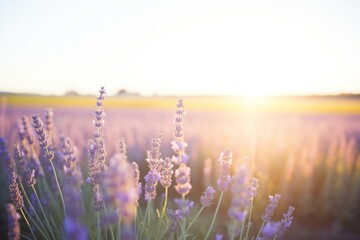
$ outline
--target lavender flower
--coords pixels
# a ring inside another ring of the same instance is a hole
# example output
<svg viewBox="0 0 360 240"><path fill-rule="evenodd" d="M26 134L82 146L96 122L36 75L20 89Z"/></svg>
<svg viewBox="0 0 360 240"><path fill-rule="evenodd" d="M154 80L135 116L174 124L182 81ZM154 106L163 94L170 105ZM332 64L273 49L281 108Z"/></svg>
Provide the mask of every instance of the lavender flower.
<svg viewBox="0 0 360 240"><path fill-rule="evenodd" d="M105 161L106 157L106 153L104 137L103 129L105 122L104 120L105 114L103 107L103 102L105 98L106 93L104 87L101 87L97 101L97 108L95 111L95 119L93 123L96 129L94 132L94 140L90 140L88 145L89 159L89 176L86 181L92 185L92 189L94 193L94 208L97 212L101 209L102 197L100 190L99 184L103 183L104 173L106 169L106 165Z"/></svg>
<svg viewBox="0 0 360 240"><path fill-rule="evenodd" d="M156 197L156 188L157 184L160 179L160 175L157 171L153 171L151 169L145 177L145 188L144 186L145 193L145 199L146 201L157 198Z"/></svg>
<svg viewBox="0 0 360 240"><path fill-rule="evenodd" d="M118 153L121 155L122 159L126 160L127 158L127 146L126 146L124 138L121 138L118 144Z"/></svg>
<svg viewBox="0 0 360 240"><path fill-rule="evenodd" d="M226 191L231 181L231 178L229 174L230 167L232 163L232 153L230 149L229 148L225 148L223 152L220 155L219 161L220 165L220 175L218 180L217 181L218 187L220 191Z"/></svg>
<svg viewBox="0 0 360 240"><path fill-rule="evenodd" d="M15 171L11 171L9 174L9 191L11 199L13 203L17 209L20 209L24 207L23 197L19 189L18 182L18 177Z"/></svg>
<svg viewBox="0 0 360 240"><path fill-rule="evenodd" d="M17 143L15 146L14 144L13 151L13 155L17 166L19 166L20 170L23 171L24 171L26 163L25 159L25 155L23 151L21 150L19 145Z"/></svg>
<svg viewBox="0 0 360 240"><path fill-rule="evenodd" d="M137 191L138 191L138 197L136 201L138 205L138 201L140 196L142 192L142 185L140 181L139 183L140 179L140 174L138 164L136 162L132 162L133 176L133 177Z"/></svg>
<svg viewBox="0 0 360 240"><path fill-rule="evenodd" d="M212 200L213 202L215 192L214 188L212 186L208 186L206 190L200 198L200 200L201 204L205 207L211 206L213 204Z"/></svg>
<svg viewBox="0 0 360 240"><path fill-rule="evenodd" d="M78 150L69 137L63 136L61 136L61 155L63 162L62 161L62 166L63 170L67 177L70 184L75 184L73 185L80 186L83 182L82 175L79 164Z"/></svg>
<svg viewBox="0 0 360 240"><path fill-rule="evenodd" d="M147 157L146 161L150 164L149 165L150 170L154 171L158 171L159 170L160 156L161 156L160 149L162 134L158 134L156 138L151 140L151 150L149 151L147 151Z"/></svg>
<svg viewBox="0 0 360 240"><path fill-rule="evenodd" d="M262 234L262 238L267 239L272 239L275 235L279 228L279 222L269 221L268 221L263 228L261 234Z"/></svg>
<svg viewBox="0 0 360 240"><path fill-rule="evenodd" d="M172 224L170 226L170 231L172 232L176 232L179 222L183 219L183 215L179 209L175 210L167 209L167 214L169 218L170 219L172 220Z"/></svg>
<svg viewBox="0 0 360 240"><path fill-rule="evenodd" d="M48 108L45 112L44 114L45 122L45 129L48 135L48 139L50 148L53 149L53 145L54 141L53 140L53 133L54 129L53 122L53 117L54 115L53 110L52 108Z"/></svg>
<svg viewBox="0 0 360 240"><path fill-rule="evenodd" d="M4 163L4 167L9 171L12 171L16 169L15 161L11 158L6 145L6 140L2 137L0 137L0 158L3 165Z"/></svg>
<svg viewBox="0 0 360 240"><path fill-rule="evenodd" d="M188 194L192 188L192 186L190 183L190 173L191 169L185 164L184 163L180 165L178 169L175 170L175 174L176 182L175 188L176 190L179 194L184 196Z"/></svg>
<svg viewBox="0 0 360 240"><path fill-rule="evenodd" d="M286 231L290 228L292 223L293 217L292 215L295 209L293 206L289 206L287 213L283 214L283 218L278 224L278 228L275 235L276 237L280 237L283 236Z"/></svg>
<svg viewBox="0 0 360 240"><path fill-rule="evenodd" d="M19 240L20 238L20 227L19 223L20 215L17 213L15 208L13 204L6 204L7 218L7 231L8 239L11 240Z"/></svg>
<svg viewBox="0 0 360 240"><path fill-rule="evenodd" d="M278 204L281 197L279 194L277 194L274 196L270 195L269 198L269 205L266 207L265 212L261 217L264 222L266 222L270 221L272 216L273 216Z"/></svg>
<svg viewBox="0 0 360 240"><path fill-rule="evenodd" d="M215 240L222 240L223 239L223 235L221 234L216 234L215 236Z"/></svg>
<svg viewBox="0 0 360 240"><path fill-rule="evenodd" d="M244 222L248 212L247 209L250 203L250 198L248 188L248 169L244 163L243 165L242 165L238 168L236 173L232 178L231 190L232 196L231 205L228 211L229 216L235 220L236 221L240 222Z"/></svg>
<svg viewBox="0 0 360 240"><path fill-rule="evenodd" d="M28 187L31 187L35 185L36 184L35 171L35 170L27 168L26 168L24 172L24 176L25 182Z"/></svg>
<svg viewBox="0 0 360 240"><path fill-rule="evenodd" d="M135 217L136 204L138 197L138 191L136 187L132 172L132 166L126 161L122 160L120 155L116 154L113 158L110 159L110 163L109 167L106 171L105 178L106 198L106 202L114 207L117 211L119 217L123 221L129 223L133 221Z"/></svg>
<svg viewBox="0 0 360 240"><path fill-rule="evenodd" d="M79 223L80 222L75 221L71 218L70 217L66 217L64 220L64 225L65 235L65 239L81 240L85 240L88 239L86 228Z"/></svg>
<svg viewBox="0 0 360 240"><path fill-rule="evenodd" d="M30 124L28 119L24 114L21 118L21 130L18 132L21 132L27 140L27 141L29 145L33 145L34 143L34 139L31 133L30 132L29 128Z"/></svg>
<svg viewBox="0 0 360 240"><path fill-rule="evenodd" d="M174 199L175 202L182 215L183 218L186 218L190 213L190 209L194 206L194 202L189 200L190 199L175 198L177 199Z"/></svg>
<svg viewBox="0 0 360 240"><path fill-rule="evenodd" d="M172 180L173 171L172 169L174 165L171 163L171 159L167 157L163 160L162 158L160 161L160 182L163 187L166 188L170 187Z"/></svg>

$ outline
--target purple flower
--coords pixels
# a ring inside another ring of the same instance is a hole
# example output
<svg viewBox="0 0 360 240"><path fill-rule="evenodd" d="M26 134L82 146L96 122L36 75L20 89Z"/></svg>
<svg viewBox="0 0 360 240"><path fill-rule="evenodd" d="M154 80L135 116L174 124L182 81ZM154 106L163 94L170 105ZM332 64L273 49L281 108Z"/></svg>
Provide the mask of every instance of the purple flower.
<svg viewBox="0 0 360 240"><path fill-rule="evenodd" d="M112 206L117 210L119 217L123 221L129 223L133 221L135 217L135 210L137 205L138 195L138 190L133 177L133 169L130 163L123 160L119 154L117 154L110 159L110 164L108 169L106 170L105 175L104 183L106 190L106 202Z"/></svg>
<svg viewBox="0 0 360 240"><path fill-rule="evenodd" d="M70 217L66 217L64 220L65 239L81 240L85 240L88 239L87 232L86 228L79 223L80 222L75 221L71 218Z"/></svg>
<svg viewBox="0 0 360 240"><path fill-rule="evenodd" d="M270 195L269 198L269 205L266 207L265 212L261 217L264 222L266 222L270 221L272 216L273 216L278 204L281 197L281 195L277 194L274 196Z"/></svg>
<svg viewBox="0 0 360 240"><path fill-rule="evenodd" d="M163 187L166 188L170 187L172 180L173 171L172 169L174 165L171 163L171 159L167 157L165 159L161 159L160 162L160 175L161 177L160 182Z"/></svg>
<svg viewBox="0 0 360 240"><path fill-rule="evenodd" d="M212 186L208 186L206 190L200 198L200 200L201 204L205 207L211 206L213 204L212 200L213 202L215 192L214 188Z"/></svg>
<svg viewBox="0 0 360 240"><path fill-rule="evenodd" d="M36 184L35 171L35 170L27 168L26 170L25 168L24 175L24 179L27 186L30 187L34 186Z"/></svg>
<svg viewBox="0 0 360 240"><path fill-rule="evenodd" d="M182 215L183 218L187 217L190 213L190 209L194 206L194 202L189 200L190 199L175 198L177 199L174 199L175 202Z"/></svg>
<svg viewBox="0 0 360 240"><path fill-rule="evenodd" d="M19 223L20 215L17 213L15 208L13 204L6 204L7 218L7 231L8 239L13 240L19 240L20 238L20 227Z"/></svg>
<svg viewBox="0 0 360 240"><path fill-rule="evenodd" d="M9 191L11 199L13 203L17 209L20 209L24 207L23 197L20 191L18 184L18 177L15 171L11 171L9 174Z"/></svg>
<svg viewBox="0 0 360 240"><path fill-rule="evenodd" d="M277 237L281 237L286 231L286 230L290 228L292 223L293 217L292 215L295 209L294 207L290 206L289 207L287 213L283 214L283 219L279 222L278 227L278 231L277 229L276 235Z"/></svg>
<svg viewBox="0 0 360 240"><path fill-rule="evenodd" d="M190 183L190 168L185 164L181 164L178 169L175 170L175 174L176 182L177 183L175 187L176 191L181 195L185 195L184 196L188 194L192 188L192 186Z"/></svg>
<svg viewBox="0 0 360 240"><path fill-rule="evenodd" d="M220 155L219 161L220 165L220 175L217 181L218 187L220 191L226 191L231 181L231 178L229 174L231 163L232 165L232 153L230 149L229 148L225 148L223 152Z"/></svg>
<svg viewBox="0 0 360 240"><path fill-rule="evenodd" d="M272 238L274 237L279 228L279 222L268 221L265 225L261 232L263 237L267 239Z"/></svg>
<svg viewBox="0 0 360 240"><path fill-rule="evenodd" d="M144 186L145 193L145 200L149 200L157 198L156 197L156 188L157 184L160 179L160 175L157 171L152 171L151 169L145 177L145 188Z"/></svg>
<svg viewBox="0 0 360 240"><path fill-rule="evenodd" d="M221 234L216 234L215 236L215 240L222 240L223 239L223 235Z"/></svg>
<svg viewBox="0 0 360 240"><path fill-rule="evenodd" d="M156 138L151 140L151 150L149 151L147 151L147 157L146 161L150 164L149 165L150 170L157 171L159 170L160 156L161 156L160 149L162 134L158 134Z"/></svg>

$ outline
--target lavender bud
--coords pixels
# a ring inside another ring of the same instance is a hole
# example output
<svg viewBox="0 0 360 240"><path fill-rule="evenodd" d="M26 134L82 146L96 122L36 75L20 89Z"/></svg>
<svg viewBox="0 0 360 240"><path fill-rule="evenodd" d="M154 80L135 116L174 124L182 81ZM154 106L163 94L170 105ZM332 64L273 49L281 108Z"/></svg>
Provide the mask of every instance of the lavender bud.
<svg viewBox="0 0 360 240"><path fill-rule="evenodd" d="M158 172L150 170L146 176L144 177L145 179L145 188L144 186L145 194L145 199L146 201L157 198L156 197L156 188L157 184L160 179L160 176Z"/></svg>
<svg viewBox="0 0 360 240"><path fill-rule="evenodd" d="M162 158L160 161L160 175L161 177L160 182L164 188L170 187L172 180L171 180L173 173L172 167L175 165L171 164L171 159L167 157L163 160Z"/></svg>
<svg viewBox="0 0 360 240"><path fill-rule="evenodd" d="M232 165L232 153L230 149L229 148L225 148L223 152L220 155L219 161L220 165L220 174L218 179L217 182L218 187L220 191L226 191L228 188L231 181L231 178L229 174L231 163Z"/></svg>
<svg viewBox="0 0 360 240"><path fill-rule="evenodd" d="M281 195L277 194L274 196L270 195L269 198L269 205L266 207L265 212L262 216L262 220L266 222L270 221L272 216L273 216L278 204L281 197Z"/></svg>
<svg viewBox="0 0 360 240"><path fill-rule="evenodd" d="M23 197L19 189L18 182L17 183L18 177L15 171L11 171L9 174L9 191L11 199L13 202L13 203L17 209L20 209L24 207Z"/></svg>
<svg viewBox="0 0 360 240"><path fill-rule="evenodd" d="M24 172L24 176L25 182L28 187L31 187L35 185L36 184L35 171L35 170L27 168Z"/></svg>
<svg viewBox="0 0 360 240"><path fill-rule="evenodd" d="M200 201L203 206L206 207L211 206L213 204L212 200L213 202L215 192L214 188L212 186L208 186L206 190L202 196L200 197Z"/></svg>
<svg viewBox="0 0 360 240"><path fill-rule="evenodd" d="M283 214L283 219L279 222L278 227L278 229L276 233L276 236L279 237L283 236L286 231L290 228L292 223L293 217L292 215L295 209L294 207L290 206L289 207L287 213Z"/></svg>

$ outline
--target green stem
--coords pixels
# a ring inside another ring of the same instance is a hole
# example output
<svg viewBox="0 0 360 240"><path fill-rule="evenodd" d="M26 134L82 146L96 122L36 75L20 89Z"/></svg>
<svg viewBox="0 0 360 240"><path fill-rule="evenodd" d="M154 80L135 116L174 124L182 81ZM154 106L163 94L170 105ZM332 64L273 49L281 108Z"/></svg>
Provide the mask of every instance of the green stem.
<svg viewBox="0 0 360 240"><path fill-rule="evenodd" d="M35 226L39 231L45 238L46 239L50 239L50 238L47 234L43 232L41 228L37 225L34 219L32 219L31 214L30 216L29 212L27 212L26 208L23 208L23 209L28 216L29 218Z"/></svg>
<svg viewBox="0 0 360 240"><path fill-rule="evenodd" d="M254 239L258 239L266 222L267 221L263 221L263 222L258 233L256 238Z"/></svg>
<svg viewBox="0 0 360 240"><path fill-rule="evenodd" d="M185 232L189 232L187 231L190 230L191 227L195 222L205 207L206 206L202 206L201 208L193 219L189 224L190 225L186 228Z"/></svg>
<svg viewBox="0 0 360 240"><path fill-rule="evenodd" d="M241 230L239 240L242 240L242 238L244 230L244 225L245 219L244 219L241 224Z"/></svg>
<svg viewBox="0 0 360 240"><path fill-rule="evenodd" d="M252 210L253 208L253 198L251 198L251 203L250 208L248 221L246 235L245 239L248 239L248 236L251 225ZM239 239L241 240L241 238Z"/></svg>
<svg viewBox="0 0 360 240"><path fill-rule="evenodd" d="M111 239L114 240L115 240L114 233L112 226L110 224L109 229L110 227ZM105 212L106 216L109 216L105 202L103 202ZM101 194L102 196L102 193Z"/></svg>
<svg viewBox="0 0 360 240"><path fill-rule="evenodd" d="M119 218L118 223L118 238L116 239L121 240L121 218Z"/></svg>
<svg viewBox="0 0 360 240"><path fill-rule="evenodd" d="M143 223L140 234L140 238L139 239L141 240L143 233L144 229L148 214L149 210L149 206L150 206L151 199L149 199L147 203L145 214L143 219Z"/></svg>
<svg viewBox="0 0 360 240"><path fill-rule="evenodd" d="M206 235L206 236L204 240L207 240L210 234L212 229L215 222L216 217L221 203L223 197L224 191L221 191L220 197L218 202L214 216L213 216L211 224Z"/></svg>
<svg viewBox="0 0 360 240"><path fill-rule="evenodd" d="M39 205L43 215L44 215L44 217L50 231L51 236L52 234L53 239L55 239L55 236L53 232L47 217L44 210L42 206L42 204L39 198L36 190L34 186L31 186Z"/></svg>
<svg viewBox="0 0 360 240"><path fill-rule="evenodd" d="M36 240L36 236L35 236L33 231L28 220L27 219L22 208L20 208L20 211L23 217L31 232L31 233L35 240Z"/></svg>
<svg viewBox="0 0 360 240"><path fill-rule="evenodd" d="M63 210L66 217L66 210L65 203L61 188L60 187L56 171L55 167L52 160L50 160L50 164L51 164L55 179L57 186L60 196L63 207Z"/></svg>
<svg viewBox="0 0 360 240"><path fill-rule="evenodd" d="M27 202L33 211L35 215L35 216L39 222L42 228L45 230L45 227L42 222L36 211L29 198L26 192L22 183L20 181L20 186L24 196L25 196L25 198Z"/></svg>
<svg viewBox="0 0 360 240"><path fill-rule="evenodd" d="M162 219L165 213L168 199L168 187L166 187L165 190L165 200L161 215L161 219Z"/></svg>
<svg viewBox="0 0 360 240"><path fill-rule="evenodd" d="M101 240L101 235L100 220L100 211L97 211L97 240Z"/></svg>

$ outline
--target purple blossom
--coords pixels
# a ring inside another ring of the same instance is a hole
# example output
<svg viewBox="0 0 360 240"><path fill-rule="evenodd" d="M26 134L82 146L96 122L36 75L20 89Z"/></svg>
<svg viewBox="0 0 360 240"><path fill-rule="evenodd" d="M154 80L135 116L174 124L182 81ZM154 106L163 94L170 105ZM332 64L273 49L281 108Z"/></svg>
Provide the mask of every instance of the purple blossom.
<svg viewBox="0 0 360 240"><path fill-rule="evenodd" d="M147 156L146 160L149 164L149 166L150 170L157 171L159 170L160 156L161 156L160 149L162 134L158 134L156 138L151 140L151 150L149 151L147 151Z"/></svg>
<svg viewBox="0 0 360 240"><path fill-rule="evenodd" d="M249 189L248 182L248 170L247 166L244 164L238 168L236 173L232 178L232 182L230 190L231 190L232 196L231 205L228 211L229 216L235 220L239 222L243 222L245 219L248 213L248 208L250 204L250 198L251 186Z"/></svg>
<svg viewBox="0 0 360 240"><path fill-rule="evenodd" d="M80 240L84 240L88 239L87 232L86 228L79 223L80 222L75 221L71 218L70 217L66 217L64 220L65 239Z"/></svg>
<svg viewBox="0 0 360 240"><path fill-rule="evenodd" d="M160 162L160 175L161 177L160 182L163 187L166 188L170 187L172 180L173 171L172 169L174 165L171 163L171 159L167 157L165 159L161 159Z"/></svg>
<svg viewBox="0 0 360 240"><path fill-rule="evenodd" d="M20 216L16 211L16 209L13 204L6 204L7 220L7 233L8 239L13 240L19 240L20 238L20 227L19 222Z"/></svg>
<svg viewBox="0 0 360 240"><path fill-rule="evenodd" d="M222 240L223 239L223 235L221 234L216 234L215 236L215 240Z"/></svg>
<svg viewBox="0 0 360 240"><path fill-rule="evenodd" d="M27 168L26 170L25 168L24 175L24 179L27 186L30 187L34 186L36 184L35 171L35 170Z"/></svg>
<svg viewBox="0 0 360 240"><path fill-rule="evenodd" d="M156 188L157 184L160 179L160 175L157 171L153 171L151 169L145 177L145 188L144 186L145 193L145 199L146 201L157 198L156 197Z"/></svg>
<svg viewBox="0 0 360 240"><path fill-rule="evenodd" d="M130 163L123 160L119 154L117 154L110 159L110 164L108 168L105 173L105 179L104 183L106 190L106 202L112 206L117 210L119 217L123 222L129 223L133 221L135 217L135 210L137 205L138 195L138 190L133 177L133 169Z"/></svg>
<svg viewBox="0 0 360 240"><path fill-rule="evenodd" d="M213 202L215 192L214 188L212 186L208 186L206 190L200 198L200 200L201 204L205 207L208 207L212 205L213 204L212 200Z"/></svg>
<svg viewBox="0 0 360 240"><path fill-rule="evenodd" d="M182 215L183 218L187 217L190 213L190 209L194 206L194 202L189 200L190 199L175 198L177 199L174 199L175 202Z"/></svg>
<svg viewBox="0 0 360 240"><path fill-rule="evenodd" d="M219 177L217 181L217 184L220 191L226 191L228 188L230 184L231 180L231 178L229 174L231 163L232 165L232 153L230 149L229 148L225 148L223 152L220 155L219 161L220 165L220 172Z"/></svg>
<svg viewBox="0 0 360 240"><path fill-rule="evenodd" d="M23 197L20 191L18 184L18 177L15 171L14 170L9 173L9 191L11 199L13 203L17 209L20 209L24 207L24 204Z"/></svg>
<svg viewBox="0 0 360 240"><path fill-rule="evenodd" d="M181 164L178 169L175 170L175 175L176 183L175 188L176 190L179 194L184 196L188 194L192 188L192 186L190 183L190 173L191 169L185 164Z"/></svg>
<svg viewBox="0 0 360 240"><path fill-rule="evenodd" d="M269 221L264 225L264 227L261 233L262 233L262 237L266 239L269 239L274 237L279 228L279 222Z"/></svg>
<svg viewBox="0 0 360 240"><path fill-rule="evenodd" d="M266 207L265 212L261 217L264 222L266 222L270 221L272 216L273 216L278 204L281 197L281 195L277 194L274 196L270 195L269 198L269 205Z"/></svg>
<svg viewBox="0 0 360 240"><path fill-rule="evenodd" d="M283 219L279 222L278 227L278 229L275 236L280 237L290 228L292 223L293 217L292 215L295 209L294 207L290 206L289 207L287 213L283 214Z"/></svg>

